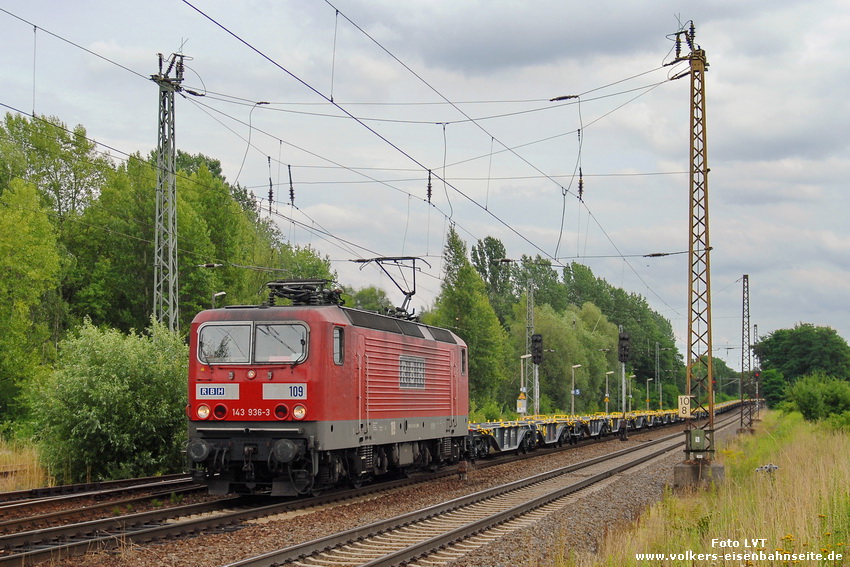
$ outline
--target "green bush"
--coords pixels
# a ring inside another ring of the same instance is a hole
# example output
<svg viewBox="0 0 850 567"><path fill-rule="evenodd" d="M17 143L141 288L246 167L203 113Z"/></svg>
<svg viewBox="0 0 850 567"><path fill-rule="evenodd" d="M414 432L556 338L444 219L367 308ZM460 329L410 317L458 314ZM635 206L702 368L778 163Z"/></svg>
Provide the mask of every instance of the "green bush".
<svg viewBox="0 0 850 567"><path fill-rule="evenodd" d="M154 322L144 335L131 332L128 336L114 329L98 329L87 321L61 343L57 370L33 395L34 431L38 432L43 457L52 475L61 480L73 482L149 475L177 471L181 465L181 451L185 435L184 407L186 402L187 348L179 336Z"/></svg>
<svg viewBox="0 0 850 567"><path fill-rule="evenodd" d="M799 380L789 388L789 397L795 403L797 408L807 421L815 421L824 417L825 411L825 406L820 385L813 377L804 377Z"/></svg>
<svg viewBox="0 0 850 567"><path fill-rule="evenodd" d="M827 415L840 414L850 410L850 383L843 380L833 379L824 383L822 390Z"/></svg>
<svg viewBox="0 0 850 567"><path fill-rule="evenodd" d="M827 427L835 430L850 433L850 411L841 412L843 413L830 415L824 422Z"/></svg>
<svg viewBox="0 0 850 567"><path fill-rule="evenodd" d="M786 394L787 399L798 409L807 421L816 421L824 419L832 415L838 415L850 410L850 382L819 374L804 376L788 387Z"/></svg>
<svg viewBox="0 0 850 567"><path fill-rule="evenodd" d="M518 415L514 412L506 409L493 399L486 402L480 407L471 399L470 404L469 421L475 423L483 423L504 420L516 419Z"/></svg>

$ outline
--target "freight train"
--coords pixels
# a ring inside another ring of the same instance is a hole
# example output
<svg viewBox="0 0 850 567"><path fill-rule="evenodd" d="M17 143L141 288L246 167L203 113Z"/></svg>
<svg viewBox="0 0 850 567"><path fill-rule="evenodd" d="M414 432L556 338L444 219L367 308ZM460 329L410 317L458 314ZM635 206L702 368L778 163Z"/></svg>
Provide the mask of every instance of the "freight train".
<svg viewBox="0 0 850 567"><path fill-rule="evenodd" d="M345 483L356 486L377 476L479 459L494 453L520 452L673 423L681 420L675 410L584 416L530 416L520 421L474 424L468 422L468 352L464 341L451 331L423 324L404 316L404 308L390 316L344 307L340 290L330 289L326 280L270 281L268 303L257 306L234 306L202 311L191 324L188 390L188 464L195 481L206 484L212 494L265 492L275 496L298 496ZM718 404L717 413L733 408L735 403Z"/></svg>

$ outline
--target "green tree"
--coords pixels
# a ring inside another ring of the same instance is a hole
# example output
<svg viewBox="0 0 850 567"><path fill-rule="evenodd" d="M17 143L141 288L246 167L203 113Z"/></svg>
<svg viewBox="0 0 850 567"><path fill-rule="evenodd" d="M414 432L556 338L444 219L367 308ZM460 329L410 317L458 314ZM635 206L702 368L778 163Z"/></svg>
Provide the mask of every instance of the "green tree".
<svg viewBox="0 0 850 567"><path fill-rule="evenodd" d="M565 285L559 281L558 273L552 266L550 261L539 256L533 257L523 255L520 260L519 265L514 272L516 276L516 288L527 293L529 289L533 290L534 305L550 304L557 312L563 312L568 304L567 290Z"/></svg>
<svg viewBox="0 0 850 567"><path fill-rule="evenodd" d="M185 435L186 376L188 351L180 336L153 322L145 335L132 332L126 335L114 329L100 329L87 321L61 343L58 368L44 384L34 385L30 394L35 411L33 429L37 433L45 461L52 475L63 481L75 482L149 475L179 471L182 462L181 450Z"/></svg>
<svg viewBox="0 0 850 567"><path fill-rule="evenodd" d="M333 279L328 258L320 258L310 247L292 247L280 242L278 234L271 225L240 205L223 179L206 168L207 160L196 157L200 162L191 164L192 172L183 172L178 177L177 192L179 316L181 328L185 328L198 311L210 307L212 294L225 290L227 297L221 304L260 303L264 282L282 277L318 277ZM82 229L67 243L74 259L66 294L78 321L90 316L95 324L112 326L125 331L145 327L153 309L154 231L156 172L150 163L135 155L112 173L95 201L84 211ZM207 264L219 265L214 268L201 267Z"/></svg>
<svg viewBox="0 0 850 567"><path fill-rule="evenodd" d="M176 161L175 166L177 171L183 172L187 174L196 174L203 168L207 170L213 177L223 182L225 181L220 161L201 154L190 154L178 149L176 153ZM152 152L150 158L151 163L156 163L156 153Z"/></svg>
<svg viewBox="0 0 850 567"><path fill-rule="evenodd" d="M774 407L782 401L785 397L785 391L787 382L780 372L774 369L761 371L760 380L760 396L766 400L769 407Z"/></svg>
<svg viewBox="0 0 850 567"><path fill-rule="evenodd" d="M95 143L87 139L85 127L79 125L72 129L67 128L57 117L37 117L30 120L23 116L6 113L4 125L0 126L0 136L8 141L2 146L4 155L0 158L10 179L17 177L35 185L46 201L55 212L60 224L66 219L78 216L90 203L99 191L111 166L110 161L98 152Z"/></svg>
<svg viewBox="0 0 850 567"><path fill-rule="evenodd" d="M186 325L197 312L210 307L212 293L226 291L228 302L236 304L253 302L257 292L256 284L241 266L253 264L251 256L254 232L254 227L242 208L233 198L230 188L219 175L214 174L206 165L212 160L199 155L200 163L192 164L191 171L183 171L178 181L178 229L180 296L181 326ZM206 263L222 264L218 269L197 268Z"/></svg>
<svg viewBox="0 0 850 567"><path fill-rule="evenodd" d="M22 409L17 398L21 389L30 380L38 379L43 372L45 361L51 360L49 333L41 308L42 299L57 285L61 265L56 246L57 238L47 210L41 205L34 187L15 178L0 198L0 299L4 307L0 312L0 421L7 421L20 415Z"/></svg>
<svg viewBox="0 0 850 567"><path fill-rule="evenodd" d="M631 359L628 365L631 374L635 374L639 379L654 378L656 373L656 348L658 352L658 365L659 377L666 386L673 380L680 392L684 390L685 374L681 355L676 348L672 325L670 321L651 309L645 298L638 294L631 294L619 288L615 288L602 278L596 278L588 267L573 262L564 269L563 277L571 303L580 305L586 302L591 302L599 308L608 321L621 326L629 334L631 342ZM670 400L669 396L665 394L664 398Z"/></svg>
<svg viewBox="0 0 850 567"><path fill-rule="evenodd" d="M833 328L817 326L807 323L800 323L792 329L780 329L764 337L754 348L754 352L759 359L763 370L774 369L780 372L789 383L804 375L820 373L846 380L850 379L850 346Z"/></svg>
<svg viewBox="0 0 850 567"><path fill-rule="evenodd" d="M616 355L617 327L606 320L597 307L589 302L580 307L571 305L562 313L557 313L551 305L536 306L534 315L535 331L543 336L544 356L538 370L540 382L541 413L569 413L574 402L576 412L583 413L604 410L605 384L606 373L617 369ZM524 351L525 327L522 323L513 325L512 330L517 356ZM617 374L613 379L609 377L609 393L615 392ZM575 389L580 391L575 397L571 396L573 374L575 377ZM581 366L573 369L573 365Z"/></svg>
<svg viewBox="0 0 850 567"><path fill-rule="evenodd" d="M369 286L352 292L346 304L360 310L379 312L385 312L392 307L392 303L384 290L378 288L373 286Z"/></svg>
<svg viewBox="0 0 850 567"><path fill-rule="evenodd" d="M607 283L604 279L595 277L589 267L573 262L563 269L563 280L567 288L569 302L576 305L581 305L588 301L594 304L604 313L614 313L614 299L613 294L614 288Z"/></svg>
<svg viewBox="0 0 850 567"><path fill-rule="evenodd" d="M36 187L41 201L51 212L49 218L58 229L57 247L62 263L56 288L44 295L39 315L46 323L51 332L49 342L55 345L69 324L70 310L67 299L69 270L74 267L74 256L68 243L76 237L83 225L77 222L99 193L112 167L111 160L98 152L95 143L87 139L85 129L80 125L70 129L56 117L35 117L30 120L26 117L7 113L0 127L0 193L8 188L12 180L19 179Z"/></svg>
<svg viewBox="0 0 850 567"><path fill-rule="evenodd" d="M293 246L284 244L280 246L279 253L278 265L286 275L287 278L300 279L324 279L336 281L337 277L336 273L332 270L329 256L323 256L310 246Z"/></svg>
<svg viewBox="0 0 850 567"><path fill-rule="evenodd" d="M111 174L94 203L83 213L80 230L65 242L74 261L70 268L65 293L73 315L78 323L88 316L97 325L105 325L125 331L145 328L152 312L153 286L154 228L156 173L148 162L135 155ZM187 243L178 241L178 246L183 247Z"/></svg>
<svg viewBox="0 0 850 567"><path fill-rule="evenodd" d="M723 359L714 356L712 363L713 369L713 378L715 383L713 387L718 403L729 399L740 398L739 393L739 387L740 373L729 367Z"/></svg>
<svg viewBox="0 0 850 567"><path fill-rule="evenodd" d="M471 260L474 267L485 283L487 290L488 298L502 325L504 325L511 312L513 304L517 301L514 285L513 268L513 262L506 260L506 250L502 242L495 238L489 236L472 247Z"/></svg>
<svg viewBox="0 0 850 567"><path fill-rule="evenodd" d="M488 300L484 282L472 266L466 255L466 247L452 226L448 233L444 254L445 275L435 310L424 317L426 323L454 330L468 345L470 398L480 405L494 398L505 378L505 334Z"/></svg>

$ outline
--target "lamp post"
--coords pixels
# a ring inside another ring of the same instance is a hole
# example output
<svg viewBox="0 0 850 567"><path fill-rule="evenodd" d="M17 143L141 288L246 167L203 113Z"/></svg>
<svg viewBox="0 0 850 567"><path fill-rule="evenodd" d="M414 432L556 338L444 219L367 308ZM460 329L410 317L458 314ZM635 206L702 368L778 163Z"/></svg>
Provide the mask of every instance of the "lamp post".
<svg viewBox="0 0 850 567"><path fill-rule="evenodd" d="M629 387L628 400L629 411L631 414L632 410L632 386L633 380L631 380L637 376L633 374L628 376L629 379L628 384Z"/></svg>
<svg viewBox="0 0 850 567"><path fill-rule="evenodd" d="M525 395L527 390L525 385L524 368L525 364L524 363L525 360L533 356L530 354L520 355L521 384L521 391L522 395ZM523 414L527 413L527 405L525 411L517 412Z"/></svg>
<svg viewBox="0 0 850 567"><path fill-rule="evenodd" d="M609 376L615 373L613 371L607 371L605 377L606 382L605 399L605 407L606 415L610 414L609 413Z"/></svg>
<svg viewBox="0 0 850 567"><path fill-rule="evenodd" d="M646 410L649 411L650 400L649 387L649 382L653 380L653 378L647 378L646 383Z"/></svg>
<svg viewBox="0 0 850 567"><path fill-rule="evenodd" d="M574 403L575 401L575 369L581 367L581 364L576 364L571 366L572 378L571 401L571 415L575 415Z"/></svg>
<svg viewBox="0 0 850 567"><path fill-rule="evenodd" d="M658 392L659 400L659 410L663 410L662 391L662 383L661 376L659 372L659 367L660 351L669 351L674 349L671 347L667 347L661 348L660 343L656 341L655 346L655 376L656 384Z"/></svg>
<svg viewBox="0 0 850 567"><path fill-rule="evenodd" d="M222 291L211 294L213 295L212 296L212 308L215 309L216 307L216 299L220 297L226 296L226 292Z"/></svg>

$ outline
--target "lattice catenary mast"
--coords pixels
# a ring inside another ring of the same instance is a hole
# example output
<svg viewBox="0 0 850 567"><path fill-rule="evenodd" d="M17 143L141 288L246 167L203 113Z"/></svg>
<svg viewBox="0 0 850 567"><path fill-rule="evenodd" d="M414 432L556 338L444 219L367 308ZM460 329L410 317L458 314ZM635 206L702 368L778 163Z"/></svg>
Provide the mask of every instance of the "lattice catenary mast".
<svg viewBox="0 0 850 567"><path fill-rule="evenodd" d="M749 280L746 273L743 277L742 335L742 357L740 385L741 409L740 432L752 431L755 409L755 397L753 384L754 380L752 365L751 342L750 337Z"/></svg>
<svg viewBox="0 0 850 567"><path fill-rule="evenodd" d="M158 321L167 325L171 331L178 329L178 275L176 231L176 156L174 110L174 93L181 90L181 83L183 79L183 54L173 54L169 60L167 69L163 70L164 57L159 53L159 73L150 77L159 87L159 115L157 163L156 213L155 224L154 287L153 310ZM173 78L168 76L173 69L177 75Z"/></svg>
<svg viewBox="0 0 850 567"><path fill-rule="evenodd" d="M757 352L754 349L753 356L755 360L755 366L756 370L754 378L754 385L756 402L755 413L755 422L760 420L761 397L760 380L759 376L761 367ZM755 347L759 342L758 324L753 324L753 338L752 343Z"/></svg>
<svg viewBox="0 0 850 567"><path fill-rule="evenodd" d="M692 396L691 411L708 414L707 428L698 430L693 419L689 420L686 442L686 461L698 460L711 461L714 453L714 401L711 314L708 179L705 91L705 73L708 66L705 51L694 43L695 29L692 23L689 29L676 33L676 57L673 63L688 60L691 90L690 119L690 234L689 257L690 271L686 395ZM691 51L686 55L681 55L682 39Z"/></svg>

